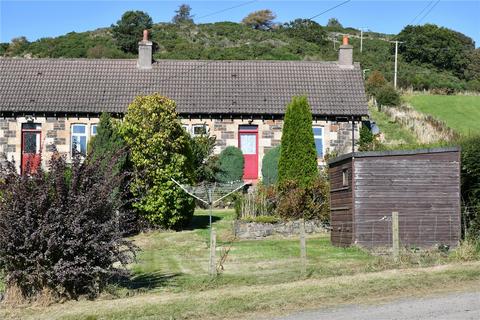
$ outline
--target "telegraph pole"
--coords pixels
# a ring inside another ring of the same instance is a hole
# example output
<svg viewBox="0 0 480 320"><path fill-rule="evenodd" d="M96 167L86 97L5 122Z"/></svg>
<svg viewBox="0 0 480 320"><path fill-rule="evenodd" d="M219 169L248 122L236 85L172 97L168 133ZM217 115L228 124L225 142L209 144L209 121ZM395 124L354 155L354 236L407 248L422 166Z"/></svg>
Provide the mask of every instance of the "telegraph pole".
<svg viewBox="0 0 480 320"><path fill-rule="evenodd" d="M402 41L394 40L396 41L389 41L395 43L395 59L394 76L394 87L396 90L397 86L397 82L398 66L398 44L401 43L405 43Z"/></svg>
<svg viewBox="0 0 480 320"><path fill-rule="evenodd" d="M362 54L363 50L363 28L359 29L361 30L361 34L360 45L360 51Z"/></svg>
<svg viewBox="0 0 480 320"><path fill-rule="evenodd" d="M395 41L395 59L394 76L394 86L395 90L397 87L397 72L398 66L397 68L398 62L398 45L399 41Z"/></svg>

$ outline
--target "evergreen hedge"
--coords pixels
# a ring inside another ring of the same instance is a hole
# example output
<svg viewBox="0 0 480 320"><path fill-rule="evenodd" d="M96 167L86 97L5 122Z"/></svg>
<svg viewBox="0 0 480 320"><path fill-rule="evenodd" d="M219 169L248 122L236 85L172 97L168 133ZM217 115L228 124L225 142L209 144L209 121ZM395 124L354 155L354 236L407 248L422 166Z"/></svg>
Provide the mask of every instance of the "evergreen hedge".
<svg viewBox="0 0 480 320"><path fill-rule="evenodd" d="M226 183L227 182L237 181L242 179L243 175L244 165L244 159L242 151L238 147L228 146L220 153L218 161L218 171L216 175L217 181Z"/></svg>
<svg viewBox="0 0 480 320"><path fill-rule="evenodd" d="M305 96L293 97L292 101L287 107L282 134L281 145L281 149L278 167L278 182L281 188L283 183L291 182L295 182L301 187L305 187L311 184L318 176L318 169L317 158L312 127L312 116L310 107Z"/></svg>
<svg viewBox="0 0 480 320"><path fill-rule="evenodd" d="M277 146L267 152L263 158L262 163L262 182L266 185L273 185L277 183L278 177L278 166L280 155L280 150L281 150L280 146Z"/></svg>

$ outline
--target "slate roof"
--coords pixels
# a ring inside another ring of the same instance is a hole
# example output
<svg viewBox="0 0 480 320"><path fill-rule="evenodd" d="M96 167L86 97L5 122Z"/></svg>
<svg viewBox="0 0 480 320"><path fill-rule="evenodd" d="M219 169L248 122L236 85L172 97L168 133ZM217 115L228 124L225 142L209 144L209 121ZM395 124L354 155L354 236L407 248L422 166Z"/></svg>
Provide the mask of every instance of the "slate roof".
<svg viewBox="0 0 480 320"><path fill-rule="evenodd" d="M105 112L123 113L136 95L158 92L177 101L177 111L183 114L283 115L287 103L293 95L305 94L308 98L314 115L322 116L335 115L349 115L360 116L368 114L366 99L360 66L356 63L353 68L342 68L335 62L295 61L241 61L161 60L154 63L151 70L139 70L136 66L137 60L114 59L30 59L0 58L0 112L93 113Z"/></svg>

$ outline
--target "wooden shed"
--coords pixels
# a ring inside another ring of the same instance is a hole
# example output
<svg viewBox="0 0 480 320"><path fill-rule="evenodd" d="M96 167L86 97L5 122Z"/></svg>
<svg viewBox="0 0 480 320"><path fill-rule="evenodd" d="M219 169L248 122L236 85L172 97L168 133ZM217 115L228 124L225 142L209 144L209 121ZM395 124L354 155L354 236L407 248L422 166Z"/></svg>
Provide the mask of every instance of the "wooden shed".
<svg viewBox="0 0 480 320"><path fill-rule="evenodd" d="M331 188L330 194L331 216L331 242L337 246L348 246L354 244L366 247L390 246L392 234L391 221L392 212L398 212L400 245L406 246L428 247L438 245L456 246L460 238L460 148L437 148L431 149L400 151L362 152L349 153L332 159L328 162Z"/></svg>

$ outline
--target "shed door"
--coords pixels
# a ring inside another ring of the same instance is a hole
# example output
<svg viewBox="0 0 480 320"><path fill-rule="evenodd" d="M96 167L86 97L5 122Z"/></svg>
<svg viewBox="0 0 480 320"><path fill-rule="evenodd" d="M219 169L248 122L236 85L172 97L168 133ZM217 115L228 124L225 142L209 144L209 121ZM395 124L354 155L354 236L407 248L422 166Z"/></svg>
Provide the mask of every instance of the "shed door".
<svg viewBox="0 0 480 320"><path fill-rule="evenodd" d="M36 172L41 162L41 130L40 132L41 124L27 123L22 125L22 150L21 165L22 173L32 173Z"/></svg>
<svg viewBox="0 0 480 320"><path fill-rule="evenodd" d="M244 173L243 180L256 180L258 177L258 127L255 125L241 125L239 128L239 147L242 151L244 158Z"/></svg>

